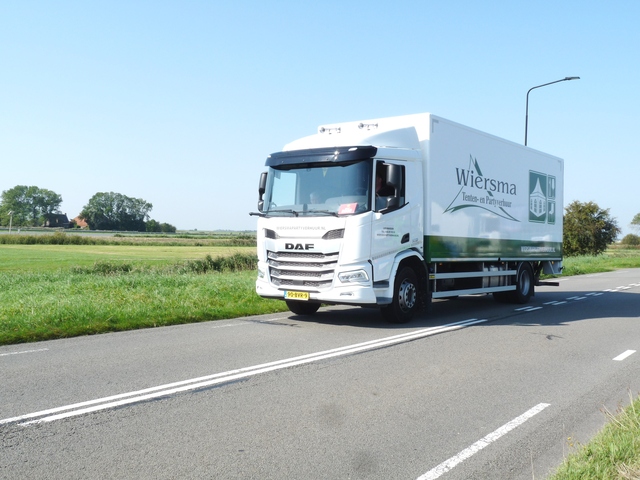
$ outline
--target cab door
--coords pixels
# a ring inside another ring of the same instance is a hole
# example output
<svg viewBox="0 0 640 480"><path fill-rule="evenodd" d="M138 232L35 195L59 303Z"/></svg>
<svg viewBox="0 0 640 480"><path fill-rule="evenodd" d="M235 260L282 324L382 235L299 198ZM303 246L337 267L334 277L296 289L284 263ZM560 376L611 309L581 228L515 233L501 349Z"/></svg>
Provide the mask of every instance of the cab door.
<svg viewBox="0 0 640 480"><path fill-rule="evenodd" d="M389 160L377 160L376 165L375 188L376 194L373 204L373 211L371 253L373 269L374 282L390 280L391 271L396 255L401 251L408 249L415 239L411 238L412 225L411 210L406 201L406 166L405 162Z"/></svg>

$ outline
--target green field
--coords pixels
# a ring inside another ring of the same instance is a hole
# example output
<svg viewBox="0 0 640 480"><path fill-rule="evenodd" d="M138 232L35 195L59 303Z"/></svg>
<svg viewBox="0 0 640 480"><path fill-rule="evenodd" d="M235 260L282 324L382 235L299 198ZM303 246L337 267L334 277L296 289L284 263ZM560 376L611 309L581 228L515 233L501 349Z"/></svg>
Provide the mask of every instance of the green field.
<svg viewBox="0 0 640 480"><path fill-rule="evenodd" d="M183 261L201 259L208 255L213 257L230 255L235 253L254 254L256 250L255 246L214 246L210 245L196 246L187 244L180 246L147 245L141 243L137 245L0 245L0 274L8 272L22 273L29 272L54 272L60 270L68 270L72 267L85 267L90 266L97 262L118 262L152 266L168 265Z"/></svg>
<svg viewBox="0 0 640 480"><path fill-rule="evenodd" d="M115 237L81 237L58 232L53 235L0 236L0 345L183 323L203 321L281 311L286 308L284 303L264 300L254 293L256 255L255 238L221 236L169 237L130 235Z"/></svg>

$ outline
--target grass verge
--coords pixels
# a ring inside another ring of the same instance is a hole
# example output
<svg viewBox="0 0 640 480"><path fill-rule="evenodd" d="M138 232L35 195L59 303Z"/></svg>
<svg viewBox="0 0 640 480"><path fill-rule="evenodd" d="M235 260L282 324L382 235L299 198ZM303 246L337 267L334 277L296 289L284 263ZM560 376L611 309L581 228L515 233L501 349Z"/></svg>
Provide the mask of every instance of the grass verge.
<svg viewBox="0 0 640 480"><path fill-rule="evenodd" d="M548 480L605 480L640 479L640 397L616 415L605 412L609 423L586 445L582 446L575 452L567 457L565 461Z"/></svg>
<svg viewBox="0 0 640 480"><path fill-rule="evenodd" d="M197 273L198 265L192 267L181 265L167 269L134 270L125 264L100 264L94 271L12 274L0 275L0 341L2 345L109 332L230 318L283 311L287 308L284 303L265 300L255 294L255 273L251 271L221 272L211 269L208 274Z"/></svg>

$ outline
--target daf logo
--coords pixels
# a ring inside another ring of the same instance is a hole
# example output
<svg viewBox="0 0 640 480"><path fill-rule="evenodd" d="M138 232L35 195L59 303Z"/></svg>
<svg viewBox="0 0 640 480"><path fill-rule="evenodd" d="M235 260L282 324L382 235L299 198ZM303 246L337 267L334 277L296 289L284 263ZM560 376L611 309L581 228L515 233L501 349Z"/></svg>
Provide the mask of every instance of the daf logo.
<svg viewBox="0 0 640 480"><path fill-rule="evenodd" d="M314 244L303 244L305 245L298 243L299 244L287 243L285 245L285 249L288 250L309 250L314 249Z"/></svg>

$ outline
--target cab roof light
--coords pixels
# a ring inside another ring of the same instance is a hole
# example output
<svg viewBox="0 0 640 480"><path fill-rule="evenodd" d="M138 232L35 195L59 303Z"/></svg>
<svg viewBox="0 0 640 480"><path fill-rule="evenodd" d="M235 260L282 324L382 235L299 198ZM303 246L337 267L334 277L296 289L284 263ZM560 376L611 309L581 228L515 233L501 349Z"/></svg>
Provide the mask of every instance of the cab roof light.
<svg viewBox="0 0 640 480"><path fill-rule="evenodd" d="M330 135L334 133L341 133L341 127L320 127L319 129L319 133L323 134L324 133L330 134Z"/></svg>

